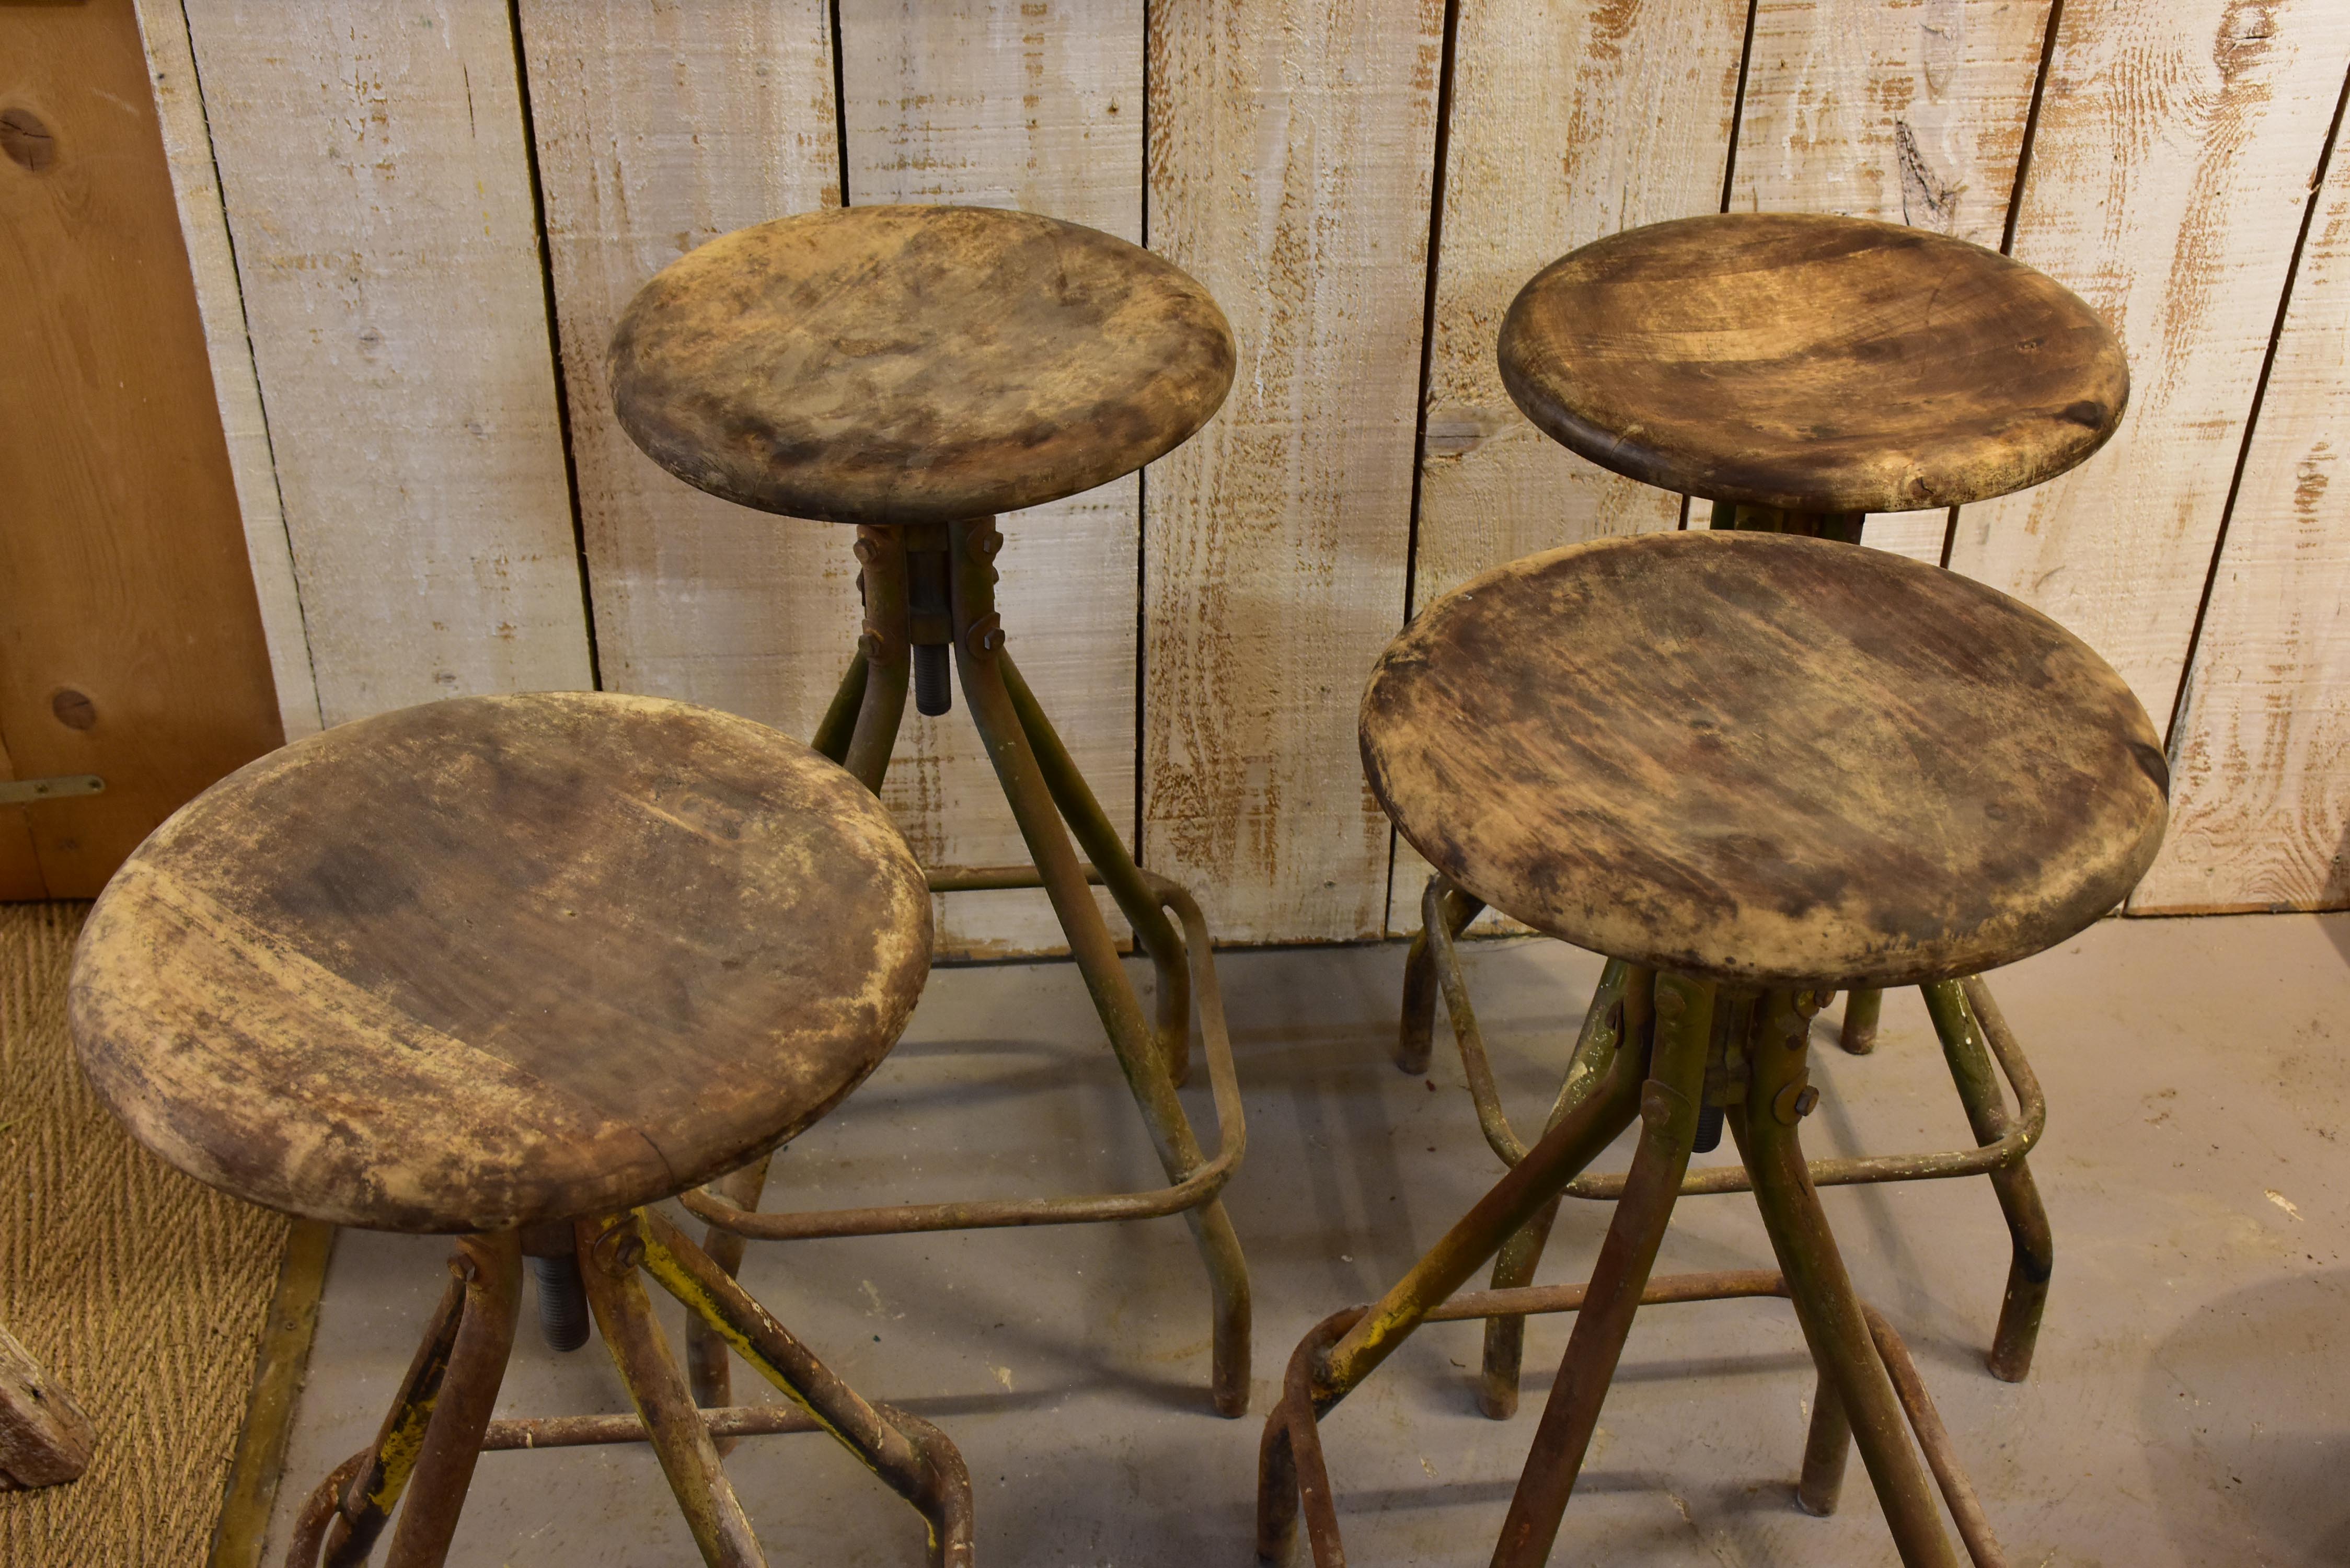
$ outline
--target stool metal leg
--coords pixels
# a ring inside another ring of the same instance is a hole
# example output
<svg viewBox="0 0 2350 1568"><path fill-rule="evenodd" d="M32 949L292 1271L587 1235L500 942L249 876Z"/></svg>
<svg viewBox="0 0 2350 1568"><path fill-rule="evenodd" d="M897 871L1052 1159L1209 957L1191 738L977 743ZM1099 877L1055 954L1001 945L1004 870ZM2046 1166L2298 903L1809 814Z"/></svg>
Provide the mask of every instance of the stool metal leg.
<svg viewBox="0 0 2350 1568"><path fill-rule="evenodd" d="M2022 1158L1988 1173L2012 1235L2012 1257L2000 1318L1987 1366L2002 1381L2021 1382L2028 1374L2053 1273L2053 1231L2027 1163ZM2006 1035L2006 1025L1983 980L1977 978L1921 988L1978 1143L1991 1145L2008 1136L2014 1126L1995 1079L1984 1036L1985 1028Z"/></svg>
<svg viewBox="0 0 2350 1568"><path fill-rule="evenodd" d="M352 1568L365 1562L394 1507L407 1499L386 1560L390 1568L436 1568L445 1558L470 1484L511 1349L519 1315L522 1272L517 1234L510 1232L463 1239L451 1268L459 1276L440 1303L371 1452L362 1459L325 1532L325 1560L330 1568ZM315 1538L298 1529L286 1561L307 1567L319 1549Z"/></svg>
<svg viewBox="0 0 2350 1568"><path fill-rule="evenodd" d="M1694 1144L1712 1028L1713 987L1679 976L1659 975L1655 981L1656 1044L1641 1105L1642 1127L1625 1195L1617 1208L1493 1555L1494 1568L1540 1568L1549 1556L1672 1211Z"/></svg>
<svg viewBox="0 0 2350 1568"><path fill-rule="evenodd" d="M999 655L1003 637L993 606L992 570L965 570L965 562L983 567L994 553L993 520L954 524L956 663L972 721L982 736L1022 833L1168 1178L1180 1182L1206 1163L1176 1094L1165 1054L1145 1020L1012 698ZM1215 1293L1211 1386L1218 1413L1236 1417L1245 1411L1248 1398L1251 1306L1245 1261L1220 1197L1185 1212Z"/></svg>
<svg viewBox="0 0 2350 1568"><path fill-rule="evenodd" d="M1751 1075L1745 1101L1731 1109L1730 1124L1752 1181L1754 1196L1814 1360L1835 1389L1906 1568L1955 1568L1958 1561L1942 1529L1928 1474L1910 1441L1908 1421L1812 1185L1794 1127L1817 1096L1805 1082L1810 1011L1797 1007L1794 992L1776 992L1765 1001L1766 1012L1752 1042Z"/></svg>
<svg viewBox="0 0 2350 1568"><path fill-rule="evenodd" d="M1833 1515L1840 1500L1852 1438L1850 1424L1833 1382L1824 1371L1817 1379L1797 1496L1799 1507L1816 1517Z"/></svg>
<svg viewBox="0 0 2350 1568"><path fill-rule="evenodd" d="M1882 1012L1883 992L1876 989L1857 989L1847 993L1839 1035L1839 1044L1846 1053L1856 1055L1868 1054L1874 1051Z"/></svg>
<svg viewBox="0 0 2350 1568"><path fill-rule="evenodd" d="M1439 874L1431 876L1422 899L1422 929L1413 936L1407 955L1395 1064L1405 1075L1419 1075L1428 1070L1431 1054L1434 1015L1439 984L1429 932L1436 922L1429 912L1432 903L1442 908L1444 930L1456 939L1484 908L1482 901L1456 888Z"/></svg>
<svg viewBox="0 0 2350 1568"><path fill-rule="evenodd" d="M1555 1127L1604 1076L1618 1048L1645 1040L1653 990L1653 973L1611 959L1604 969L1546 1127ZM1516 1412L1523 1360L1524 1317L1502 1314L1485 1319L1479 1401L1481 1412L1492 1419L1507 1419ZM1532 1284L1561 1201L1555 1198L1531 1220L1512 1236L1496 1257L1490 1287L1494 1290L1519 1288Z"/></svg>

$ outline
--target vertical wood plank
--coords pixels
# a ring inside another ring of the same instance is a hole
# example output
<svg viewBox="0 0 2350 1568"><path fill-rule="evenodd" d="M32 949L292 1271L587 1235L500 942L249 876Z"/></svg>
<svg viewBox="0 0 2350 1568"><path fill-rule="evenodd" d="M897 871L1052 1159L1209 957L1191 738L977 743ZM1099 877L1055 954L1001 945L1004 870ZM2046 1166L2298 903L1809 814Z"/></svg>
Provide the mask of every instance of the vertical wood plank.
<svg viewBox="0 0 2350 1568"><path fill-rule="evenodd" d="M1721 196L1748 8L1746 0L1645 0L1602 7L1583 0L1501 0L1462 7L1458 28L1430 373L1412 600L1419 607L1479 572L1534 552L1594 537L1674 528L1680 498L1611 473L1561 447L1520 415L1500 382L1495 356L1499 328L1511 300L1537 270L1572 249L1627 227L1716 210ZM1427 864L1398 839L1388 929L1416 931ZM1368 664L1348 673L1350 706Z"/></svg>
<svg viewBox="0 0 2350 1568"><path fill-rule="evenodd" d="M1758 0L1731 210L1831 213L1929 228L1996 249L2002 242L2045 38L2049 0ZM1947 533L1948 511L1871 514L1864 531L1867 545L1939 563Z"/></svg>
<svg viewBox="0 0 2350 1568"><path fill-rule="evenodd" d="M2271 339L2286 271L2350 52L2350 10L2333 0L2067 0L2046 87L2012 254L2079 291L2120 333L2132 362L2132 405L2115 440L2082 468L2037 490L1962 509L1950 565L2033 603L2085 639L2118 669L2159 722L2171 710L2259 372Z"/></svg>
<svg viewBox="0 0 2350 1568"><path fill-rule="evenodd" d="M590 661L563 458L510 18L498 0L428 0L391 10L340 0L283 7L245 0L189 0L185 11L221 179L325 723L448 694L591 685Z"/></svg>
<svg viewBox="0 0 2350 1568"><path fill-rule="evenodd" d="M1149 180L1151 245L1205 282L1234 322L1241 364L1231 400L1204 431L1147 473L1144 847L1150 865L1194 888L1221 940L1331 940L1378 935L1384 923L1389 832L1363 784L1354 728L1360 680L1401 619L1444 5L1350 0L1161 0L1150 8Z"/></svg>
<svg viewBox="0 0 2350 1568"><path fill-rule="evenodd" d="M1142 240L1143 3L1131 0L843 0L840 10L843 109L851 202L1008 206L1080 223L1138 243ZM1112 820L1133 831L1139 481L1132 475L1080 495L1004 517L1000 596L1013 653ZM959 710L935 720L910 711L885 797L925 864L1005 864L1028 858L974 729ZM1040 893L958 895L938 902L941 950L963 953L1058 951L1066 946Z"/></svg>
<svg viewBox="0 0 2350 1568"><path fill-rule="evenodd" d="M2350 161L2336 140L2245 459L2242 483L2228 524L2173 744L2173 815L2162 855L2131 902L2133 913L2340 908L2350 905Z"/></svg>
<svg viewBox="0 0 2350 1568"><path fill-rule="evenodd" d="M645 279L683 253L734 228L839 202L829 15L826 0L711 0L688 5L581 6L566 0L523 0L520 13L601 671L607 687L716 705L806 737L812 731L853 650L858 615L848 529L757 513L692 490L640 454L612 415L604 350L619 311Z"/></svg>
<svg viewBox="0 0 2350 1568"><path fill-rule="evenodd" d="M137 13L209 356L213 386L224 429L284 732L289 742L320 728L318 699L297 585L229 234L184 12L179 0L139 0Z"/></svg>

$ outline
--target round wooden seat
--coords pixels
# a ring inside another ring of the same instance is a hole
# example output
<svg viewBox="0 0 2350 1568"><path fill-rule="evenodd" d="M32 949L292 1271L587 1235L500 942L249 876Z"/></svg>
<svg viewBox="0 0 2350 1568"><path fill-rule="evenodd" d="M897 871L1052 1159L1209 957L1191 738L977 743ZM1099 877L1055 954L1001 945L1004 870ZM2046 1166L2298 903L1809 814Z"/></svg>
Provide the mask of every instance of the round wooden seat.
<svg viewBox="0 0 2350 1568"><path fill-rule="evenodd" d="M1532 556L1482 576L1431 604L1382 656L1361 706L1361 740L1369 783L1407 840L1457 885L1511 916L1579 946L1630 961L1733 982L1891 986L1975 974L2054 945L2117 905L2153 860L2166 817L2167 773L2156 730L2121 678L2079 639L2036 612L1975 581L1884 552L1797 535L1701 531L1606 540Z"/></svg>
<svg viewBox="0 0 2350 1568"><path fill-rule="evenodd" d="M612 338L609 369L617 414L630 435L653 460L694 486L759 510L857 524L936 523L1019 510L1089 489L1144 465L1195 432L1220 407L1235 372L1234 344L1223 315L1201 286L1162 258L1102 232L1025 213L950 206L869 206L813 212L728 234L661 269L629 303Z"/></svg>
<svg viewBox="0 0 2350 1568"><path fill-rule="evenodd" d="M1513 400L1538 427L1592 462L1654 485L1713 499L1820 514L1910 510L1969 503L2040 483L2084 461L2114 432L2128 396L2127 365L2116 338L2084 301L2045 275L1991 251L1928 231L1857 219L1804 214L1725 214L1648 224L1585 245L1538 274L1515 298L1500 334L1500 371Z"/></svg>
<svg viewBox="0 0 2350 1568"><path fill-rule="evenodd" d="M347 724L285 747L223 780L165 823L119 871L90 913L71 978L71 1024L89 1082L143 1144L177 1168L257 1204L346 1224L414 1231L481 1231L635 1206L708 1179L808 1125L859 1083L896 1042L928 971L931 909L921 871L879 804L847 773L795 741L749 721L679 702L605 693L554 693L441 701Z"/></svg>

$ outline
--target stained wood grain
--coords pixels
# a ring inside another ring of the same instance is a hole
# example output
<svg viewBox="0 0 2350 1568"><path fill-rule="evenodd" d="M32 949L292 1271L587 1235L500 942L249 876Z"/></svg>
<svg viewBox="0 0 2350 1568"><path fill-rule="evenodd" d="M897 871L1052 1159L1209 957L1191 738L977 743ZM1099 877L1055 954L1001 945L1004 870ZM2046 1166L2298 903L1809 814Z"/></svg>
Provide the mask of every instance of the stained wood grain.
<svg viewBox="0 0 2350 1568"><path fill-rule="evenodd" d="M0 1325L0 1491L46 1487L76 1480L88 1469L95 1449L95 1428L67 1388L54 1381L11 1334Z"/></svg>
<svg viewBox="0 0 2350 1568"><path fill-rule="evenodd" d="M2062 18L2012 254L2081 293L2122 336L2133 369L2133 408L2112 443L2079 471L2033 492L1960 510L1951 565L2045 609L2112 659L2153 712L2169 712L2295 238L2350 55L2350 10L2324 0L2184 0L2152 7L2123 0L2067 0Z"/></svg>
<svg viewBox="0 0 2350 1568"><path fill-rule="evenodd" d="M2049 0L1757 0L1731 211L1830 213L1921 226L1996 248L2001 243L2045 36ZM1887 513L1867 518L1863 543L1939 563L1947 534L1947 514Z"/></svg>
<svg viewBox="0 0 2350 1568"><path fill-rule="evenodd" d="M412 701L465 692L590 686L587 630L562 451L510 17L498 0L447 0L393 10L338 0L286 7L244 0L195 0L186 7L309 637L322 720L329 724Z"/></svg>
<svg viewBox="0 0 2350 1568"><path fill-rule="evenodd" d="M855 202L951 202L1019 207L1143 243L1143 8L1139 0L843 0L840 17L850 199ZM1133 833L1139 478L1127 477L1078 495L1003 517L999 603L1020 666L1113 820ZM927 863L1002 864L1028 858L967 715L924 718L910 712L885 796ZM990 892L940 901L944 950L991 954L1064 950L1058 928L1041 895ZM1122 940L1126 928L1105 896L1098 899Z"/></svg>
<svg viewBox="0 0 2350 1568"><path fill-rule="evenodd" d="M320 726L317 694L289 539L286 532L237 273L185 16L180 0L137 0L139 22L210 361L213 388L224 429L284 732L288 740L316 732Z"/></svg>
<svg viewBox="0 0 2350 1568"><path fill-rule="evenodd" d="M1856 545L1785 535L1699 531L1596 541L1525 558L1479 576L1430 607L1383 654L1360 709L1364 767L1401 831L1459 886L1528 923L1594 952L1738 983L1896 985L1972 974L2052 947L2114 908L2151 862L2162 831L2167 774L2154 726L2116 673L2079 639L2010 597L1940 569Z"/></svg>
<svg viewBox="0 0 2350 1568"><path fill-rule="evenodd" d="M2171 750L2176 781L2172 821L2164 853L2130 905L2139 912L2339 908L2350 903L2350 164L2337 142L2312 222L2220 554Z"/></svg>
<svg viewBox="0 0 2350 1568"><path fill-rule="evenodd" d="M35 153L14 142L0 166L0 753L20 777L98 774L105 793L0 809L0 832L19 847L29 832L38 875L27 877L22 856L0 857L0 888L22 897L90 898L141 838L193 794L281 740L278 714L198 311L131 0L103 0L80 7L0 8L0 104L42 133Z"/></svg>
<svg viewBox="0 0 2350 1568"><path fill-rule="evenodd" d="M1571 250L1627 227L1714 211L1721 201L1748 6L1743 0L1641 0L1601 7L1582 0L1499 0L1460 9L1432 337L1412 596L1422 606L1476 573L1525 555L1592 537L1674 528L1679 499L1609 472L1561 447L1525 421L1501 385L1494 349L1509 302L1535 273ZM1397 843L1388 931L1414 931L1428 868L1408 844ZM1481 915L1481 930L1502 918Z"/></svg>
<svg viewBox="0 0 2350 1568"><path fill-rule="evenodd" d="M1443 6L1201 0L1151 8L1150 244L1207 284L1232 318L1240 347L1240 375L1220 418L1147 473L1144 846L1149 865L1195 888L1222 940L1324 940L1378 935L1383 925L1389 834L1362 783L1349 718L1358 683L1402 611Z"/></svg>
<svg viewBox="0 0 2350 1568"><path fill-rule="evenodd" d="M847 773L779 732L705 708L619 693L540 693L422 703L296 742L225 779L149 839L93 908L78 948L68 1005L78 1054L91 1087L142 1144L188 1174L265 1207L340 1223L402 1231L473 1231L583 1216L668 1196L761 1152L821 1116L881 1061L910 1014L929 966L929 900L920 871L879 803Z"/></svg>

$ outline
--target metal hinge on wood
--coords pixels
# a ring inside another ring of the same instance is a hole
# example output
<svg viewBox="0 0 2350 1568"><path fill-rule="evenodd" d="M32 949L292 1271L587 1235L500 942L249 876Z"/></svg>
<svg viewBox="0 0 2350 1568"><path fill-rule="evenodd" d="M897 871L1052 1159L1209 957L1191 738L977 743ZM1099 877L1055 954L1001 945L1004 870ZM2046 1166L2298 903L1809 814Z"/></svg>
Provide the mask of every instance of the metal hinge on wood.
<svg viewBox="0 0 2350 1568"><path fill-rule="evenodd" d="M101 793L106 788L104 779L98 775L60 775L52 777L0 782L0 805L25 805L48 800Z"/></svg>

